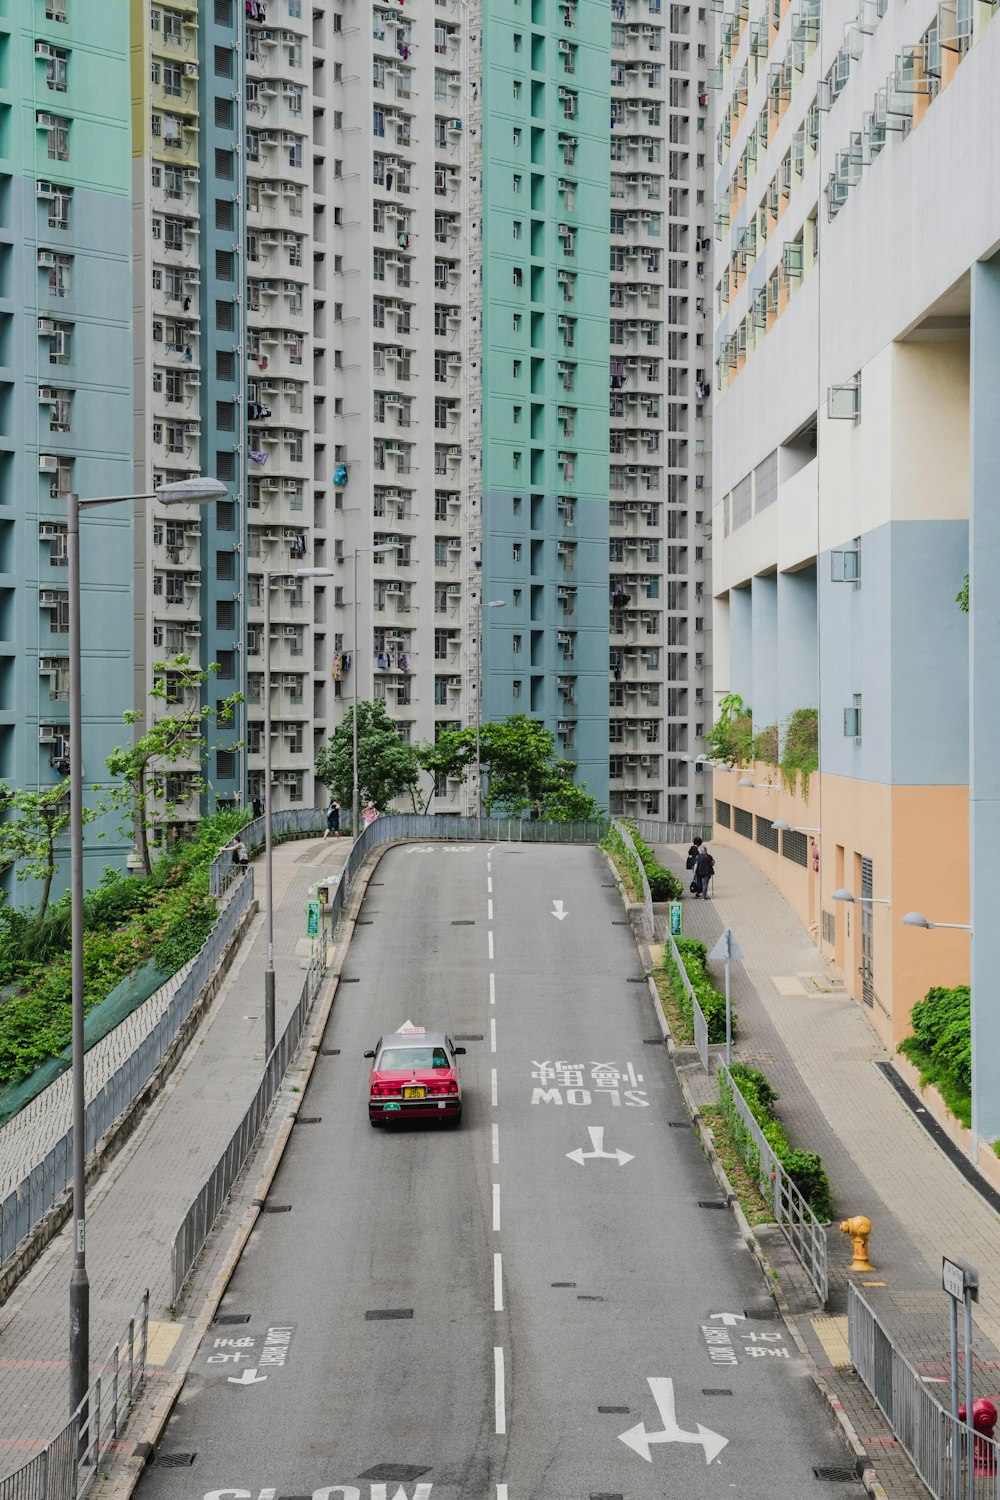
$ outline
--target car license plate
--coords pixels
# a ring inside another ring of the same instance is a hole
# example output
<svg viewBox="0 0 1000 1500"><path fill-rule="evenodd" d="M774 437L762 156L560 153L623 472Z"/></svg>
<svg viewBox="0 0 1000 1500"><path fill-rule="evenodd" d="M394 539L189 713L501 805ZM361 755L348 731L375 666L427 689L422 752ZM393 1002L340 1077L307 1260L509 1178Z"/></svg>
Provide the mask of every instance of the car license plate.
<svg viewBox="0 0 1000 1500"><path fill-rule="evenodd" d="M403 1099L424 1099L426 1096L426 1087L418 1086L403 1087Z"/></svg>

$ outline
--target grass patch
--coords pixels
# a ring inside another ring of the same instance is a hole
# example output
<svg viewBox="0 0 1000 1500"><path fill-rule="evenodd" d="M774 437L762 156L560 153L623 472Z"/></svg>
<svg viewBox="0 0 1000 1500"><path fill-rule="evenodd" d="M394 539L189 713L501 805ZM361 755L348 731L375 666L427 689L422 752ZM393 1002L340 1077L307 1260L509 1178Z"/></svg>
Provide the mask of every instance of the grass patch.
<svg viewBox="0 0 1000 1500"><path fill-rule="evenodd" d="M715 1150L730 1182L731 1186L750 1225L756 1227L773 1223L774 1215L759 1193L755 1180L747 1169L738 1151L722 1109L718 1106L707 1106L700 1109L701 1117L711 1130Z"/></svg>
<svg viewBox="0 0 1000 1500"><path fill-rule="evenodd" d="M662 1008L675 1043L679 1045L692 1045L694 1040L693 1021L690 1004L681 1004L688 1000L679 979L675 981L676 967L668 957L668 966L653 975Z"/></svg>

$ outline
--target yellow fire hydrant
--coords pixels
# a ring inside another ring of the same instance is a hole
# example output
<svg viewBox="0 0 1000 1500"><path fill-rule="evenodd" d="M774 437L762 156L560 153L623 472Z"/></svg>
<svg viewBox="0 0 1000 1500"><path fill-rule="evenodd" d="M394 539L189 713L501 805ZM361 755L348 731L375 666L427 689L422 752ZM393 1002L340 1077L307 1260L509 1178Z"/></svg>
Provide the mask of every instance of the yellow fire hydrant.
<svg viewBox="0 0 1000 1500"><path fill-rule="evenodd" d="M871 1222L866 1216L858 1215L841 1222L840 1231L851 1236L854 1259L848 1270L853 1271L871 1272L873 1269L868 1256L868 1243L872 1228Z"/></svg>

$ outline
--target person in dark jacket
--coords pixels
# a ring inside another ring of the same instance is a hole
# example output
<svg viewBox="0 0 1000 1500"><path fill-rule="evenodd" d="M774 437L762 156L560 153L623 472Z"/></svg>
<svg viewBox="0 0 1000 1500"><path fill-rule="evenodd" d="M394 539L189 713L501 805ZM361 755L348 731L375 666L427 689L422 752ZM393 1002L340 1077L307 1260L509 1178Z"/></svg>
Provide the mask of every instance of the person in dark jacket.
<svg viewBox="0 0 1000 1500"><path fill-rule="evenodd" d="M686 863L686 869L693 872L698 855L703 842L700 837L695 837L687 852Z"/></svg>
<svg viewBox="0 0 1000 1500"><path fill-rule="evenodd" d="M702 843L694 867L694 875L698 888L695 894L695 900L701 895L705 900L709 899L708 891L710 882L714 875L715 866L714 859L710 853L707 844Z"/></svg>

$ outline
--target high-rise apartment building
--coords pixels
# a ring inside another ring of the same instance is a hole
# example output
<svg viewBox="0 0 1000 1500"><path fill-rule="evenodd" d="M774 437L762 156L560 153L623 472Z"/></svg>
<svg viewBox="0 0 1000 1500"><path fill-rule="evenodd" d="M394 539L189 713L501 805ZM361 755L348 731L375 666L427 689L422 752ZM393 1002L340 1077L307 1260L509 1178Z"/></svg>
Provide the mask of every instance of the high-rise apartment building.
<svg viewBox="0 0 1000 1500"><path fill-rule="evenodd" d="M610 350L610 809L613 813L695 823L710 814L698 753L702 728L711 715L711 623L708 593L710 524L711 338L710 334L711 212L706 45L708 33L706 8L647 0L611 0Z"/></svg>
<svg viewBox="0 0 1000 1500"><path fill-rule="evenodd" d="M736 692L753 710L753 729L785 731L796 710L819 712L819 771L792 796L773 765L714 773L716 838L738 845L780 885L890 1046L908 1031L910 1009L931 984L954 984L970 974L968 933L916 931L901 921L912 910L942 922L965 923L972 881L974 1035L984 1036L974 997L989 993L993 946L983 909L995 872L992 732L997 631L990 573L996 550L998 271L1000 197L994 121L1000 33L990 7L951 0L916 11L867 0L777 0L751 15L748 5L721 17L716 201L720 244L715 280L715 675L717 692ZM955 602L971 568L971 615ZM974 1056L998 1058L1000 1033Z"/></svg>
<svg viewBox="0 0 1000 1500"><path fill-rule="evenodd" d="M129 19L127 0L92 7L81 0L25 0L0 14L0 144L0 500L0 780L10 787L36 791L64 779L68 772L68 618L66 497L72 490L89 497L128 493L131 486L130 396ZM122 712L131 703L131 592L132 516L125 505L88 513L81 527L84 787L102 783L105 757L123 739ZM91 828L104 837L86 851L86 878L96 881L106 861L125 852L114 816Z"/></svg>

